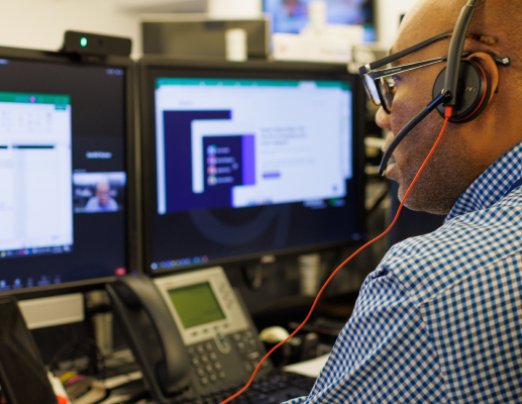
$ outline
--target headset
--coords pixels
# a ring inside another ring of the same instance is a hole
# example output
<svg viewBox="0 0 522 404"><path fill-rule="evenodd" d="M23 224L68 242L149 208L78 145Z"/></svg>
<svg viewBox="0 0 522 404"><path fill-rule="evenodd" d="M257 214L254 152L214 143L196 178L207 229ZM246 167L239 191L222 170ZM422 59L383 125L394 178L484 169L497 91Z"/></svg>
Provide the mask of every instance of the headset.
<svg viewBox="0 0 522 404"><path fill-rule="evenodd" d="M436 109L441 116L445 116L446 107L452 107L452 114L449 121L453 123L466 123L477 119L487 107L491 97L492 85L488 72L477 63L471 60L461 60L468 31L475 13L478 0L469 0L462 10L453 33L449 49L447 67L441 71L435 82L433 90L433 101L410 121L405 126L395 138L383 156L379 169L382 176L394 151L406 136L432 112Z"/></svg>

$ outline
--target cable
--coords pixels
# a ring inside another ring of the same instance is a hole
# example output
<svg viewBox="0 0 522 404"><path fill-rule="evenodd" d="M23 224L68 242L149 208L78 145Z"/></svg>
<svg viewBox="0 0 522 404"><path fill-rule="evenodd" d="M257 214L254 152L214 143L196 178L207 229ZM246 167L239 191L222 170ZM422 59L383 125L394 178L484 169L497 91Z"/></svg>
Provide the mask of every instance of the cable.
<svg viewBox="0 0 522 404"><path fill-rule="evenodd" d="M283 341L274 346L260 361L253 372L249 380L245 386L237 392L219 404L226 404L243 393L252 383L257 373L265 360L276 350L297 334L308 321L312 314L322 294L328 285L338 272L349 262L362 251L389 233L396 223L406 200L415 184L423 171L428 162L437 148L445 132L447 125L452 114L453 108L451 107L446 107L445 118L444 124L440 133L435 143L411 184L406 193L400 205L396 215L393 221L387 229L383 233L367 243L359 249L348 258L332 273L319 292L305 320Z"/></svg>

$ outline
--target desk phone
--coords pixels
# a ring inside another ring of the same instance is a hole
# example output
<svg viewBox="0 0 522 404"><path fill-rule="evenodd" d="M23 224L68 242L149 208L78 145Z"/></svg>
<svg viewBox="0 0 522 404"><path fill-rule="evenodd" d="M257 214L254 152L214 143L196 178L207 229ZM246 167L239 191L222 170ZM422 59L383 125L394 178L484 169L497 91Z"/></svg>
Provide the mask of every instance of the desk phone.
<svg viewBox="0 0 522 404"><path fill-rule="evenodd" d="M265 352L256 330L244 306L231 286L222 268L218 267L153 279L144 276L130 276L122 278L107 287L117 319L123 327L125 335L136 359L142 369L144 377L154 399L161 403L170 403L174 397L192 398L205 396L213 392L226 389L238 383L246 383ZM261 368L260 377L269 373L273 367L267 360Z"/></svg>

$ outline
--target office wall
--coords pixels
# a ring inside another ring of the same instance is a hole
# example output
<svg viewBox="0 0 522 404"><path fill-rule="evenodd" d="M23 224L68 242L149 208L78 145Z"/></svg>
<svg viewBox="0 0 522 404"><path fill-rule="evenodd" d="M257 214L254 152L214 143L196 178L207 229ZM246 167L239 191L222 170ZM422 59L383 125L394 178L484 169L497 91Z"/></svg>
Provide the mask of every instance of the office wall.
<svg viewBox="0 0 522 404"><path fill-rule="evenodd" d="M140 28L140 15L138 11L121 7L126 4L154 2L159 0L25 0L0 0L0 45L7 46L56 50L61 44L64 30L70 29L97 32L132 37L134 44L134 56L139 55L141 47ZM397 34L400 14L405 13L417 0L376 0L377 8L377 23L381 41L385 43L391 43ZM259 0L241 0L255 2L259 5ZM225 4L227 0L216 0ZM239 0L230 0L231 4ZM181 0L170 0L174 3Z"/></svg>
<svg viewBox="0 0 522 404"><path fill-rule="evenodd" d="M69 29L105 33L111 35L129 36L133 39L135 51L141 49L139 18L138 14L122 10L111 0L0 0L0 45L6 46L56 50L62 45L64 31Z"/></svg>
<svg viewBox="0 0 522 404"><path fill-rule="evenodd" d="M398 31L400 19L401 15L406 13L418 0L376 0L377 14L377 24L380 42L387 44L393 43Z"/></svg>

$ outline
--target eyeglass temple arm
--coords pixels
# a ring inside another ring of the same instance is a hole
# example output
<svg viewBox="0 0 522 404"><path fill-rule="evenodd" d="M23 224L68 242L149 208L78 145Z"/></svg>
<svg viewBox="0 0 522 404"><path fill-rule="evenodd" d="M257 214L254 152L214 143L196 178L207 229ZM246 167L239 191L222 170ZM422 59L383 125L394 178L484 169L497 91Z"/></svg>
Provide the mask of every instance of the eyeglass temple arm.
<svg viewBox="0 0 522 404"><path fill-rule="evenodd" d="M378 61L374 62L369 65L371 71L383 66L385 66L390 63L394 61L398 60L410 54L431 44L443 39L450 37L453 33L444 33L431 38L424 41L420 43L406 49L400 52L396 53Z"/></svg>
<svg viewBox="0 0 522 404"><path fill-rule="evenodd" d="M430 66L431 65L446 61L449 58L443 57L415 63L400 66L396 68L392 68L380 70L375 71L370 73L373 80L377 79L389 77L400 73L404 73L422 67ZM505 66L511 66L511 58L506 56L497 56L493 54L490 54L496 63ZM466 58L472 54L469 52L464 52L461 57Z"/></svg>
<svg viewBox="0 0 522 404"><path fill-rule="evenodd" d="M383 157L379 167L379 173L382 177L384 175L389 161L393 153L398 146L407 135L422 121L434 110L449 99L449 94L445 92L436 98L424 109L419 113L404 127L391 144L386 151Z"/></svg>
<svg viewBox="0 0 522 404"><path fill-rule="evenodd" d="M444 57L445 58L438 58L420 62L408 64L409 65L403 65L396 68L391 68L382 70L378 70L370 73L373 80L377 80L376 79L389 77L401 73L405 73L414 70L418 68L425 67L445 61L448 58Z"/></svg>

